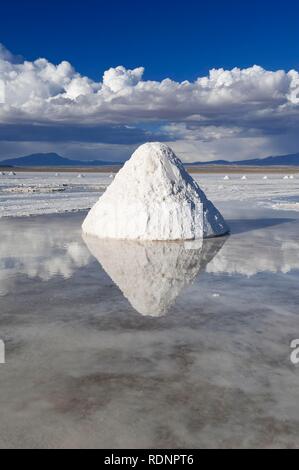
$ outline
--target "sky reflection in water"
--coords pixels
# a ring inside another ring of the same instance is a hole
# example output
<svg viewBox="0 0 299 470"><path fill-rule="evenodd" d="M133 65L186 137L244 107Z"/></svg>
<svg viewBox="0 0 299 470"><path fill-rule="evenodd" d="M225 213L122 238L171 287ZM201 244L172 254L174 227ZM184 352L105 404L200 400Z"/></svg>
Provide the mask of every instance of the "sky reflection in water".
<svg viewBox="0 0 299 470"><path fill-rule="evenodd" d="M247 217L229 221L233 232L230 237L205 244L139 244L120 242L117 251L114 242L100 243L81 239L80 226L85 214L1 220L0 271L0 337L5 341L7 364L0 366L0 447L131 447L195 447L298 446L299 403L298 370L289 362L289 341L299 336L298 309L298 220L294 214L268 213L255 209Z"/></svg>

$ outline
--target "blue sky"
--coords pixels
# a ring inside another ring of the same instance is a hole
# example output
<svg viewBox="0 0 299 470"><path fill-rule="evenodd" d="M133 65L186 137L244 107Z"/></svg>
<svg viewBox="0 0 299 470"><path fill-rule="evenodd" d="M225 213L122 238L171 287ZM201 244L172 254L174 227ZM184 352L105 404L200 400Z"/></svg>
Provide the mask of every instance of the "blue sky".
<svg viewBox="0 0 299 470"><path fill-rule="evenodd" d="M126 158L135 147L146 139L170 141L183 159L246 158L299 151L299 144L296 137L297 113L297 76L287 72L299 70L299 2L259 1L242 2L234 0L207 2L188 0L184 2L156 1L147 2L127 1L104 2L95 0L75 1L59 0L43 1L12 1L1 4L1 17L5 19L1 25L0 40L2 44L0 79L6 86L5 109L0 110L0 159L33 151L56 151L73 158ZM211 78L208 72L213 69L225 69L223 73ZM65 64L57 71L52 68L67 61L72 67L71 71ZM35 63L37 58L46 58L46 64ZM24 60L33 67L31 71L22 65ZM110 69L108 79L103 81L103 73ZM171 83L162 84L164 79L171 79ZM187 79L190 87L181 84ZM252 68L256 63L261 69ZM76 91L80 80L80 92Z"/></svg>

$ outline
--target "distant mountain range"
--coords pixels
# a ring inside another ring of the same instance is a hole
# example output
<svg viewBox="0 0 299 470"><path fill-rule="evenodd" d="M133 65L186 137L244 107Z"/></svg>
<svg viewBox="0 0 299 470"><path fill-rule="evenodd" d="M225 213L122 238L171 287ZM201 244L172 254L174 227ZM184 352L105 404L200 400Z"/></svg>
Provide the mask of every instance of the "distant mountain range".
<svg viewBox="0 0 299 470"><path fill-rule="evenodd" d="M100 161L102 160L84 161L74 160L62 157L55 153L36 153L38 154L27 155L27 156L0 161L0 166L5 167L92 167L114 165L119 165L123 162Z"/></svg>
<svg viewBox="0 0 299 470"><path fill-rule="evenodd" d="M237 161L217 160L206 162L194 162L189 165L223 165L254 166L299 166L299 153L295 154L292 154L280 156L270 156L265 158L247 159L249 160Z"/></svg>
<svg viewBox="0 0 299 470"><path fill-rule="evenodd" d="M71 159L65 158L55 153L37 153L21 157L0 161L0 167L93 167L117 165L121 165L125 162L116 162L96 160L88 161L73 160ZM299 166L299 153L295 154L292 154L280 156L272 156L264 158L248 159L249 160L237 161L217 160L206 162L200 162L186 163L187 166L216 165L260 166Z"/></svg>

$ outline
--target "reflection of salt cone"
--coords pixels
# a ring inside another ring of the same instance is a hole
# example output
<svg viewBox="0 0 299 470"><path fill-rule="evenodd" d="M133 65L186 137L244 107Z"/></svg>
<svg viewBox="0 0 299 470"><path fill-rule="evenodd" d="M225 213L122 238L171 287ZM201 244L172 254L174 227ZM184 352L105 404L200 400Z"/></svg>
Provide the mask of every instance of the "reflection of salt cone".
<svg viewBox="0 0 299 470"><path fill-rule="evenodd" d="M143 315L158 316L163 315L175 300L183 288L193 280L199 271L203 270L217 253L225 242L225 238L219 238L193 242L149 242L106 240L101 240L96 237L84 235L84 239L90 251L136 310Z"/></svg>

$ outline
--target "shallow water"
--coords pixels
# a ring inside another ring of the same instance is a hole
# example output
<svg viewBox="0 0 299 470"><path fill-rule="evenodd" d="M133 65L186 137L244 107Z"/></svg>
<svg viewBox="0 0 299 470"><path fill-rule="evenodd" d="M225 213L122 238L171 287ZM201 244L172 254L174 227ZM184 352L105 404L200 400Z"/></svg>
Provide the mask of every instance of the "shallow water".
<svg viewBox="0 0 299 470"><path fill-rule="evenodd" d="M299 336L298 290L299 268L299 214L237 204L231 209L224 203L220 208L230 224L233 234L216 242L200 244L107 244L81 239L80 227L84 214L75 214L0 220L0 335L6 346L6 364L0 364L0 447L103 447L167 447L171 448L226 447L299 447L299 368L290 362L290 342ZM107 272L103 270L96 258L102 262Z"/></svg>

